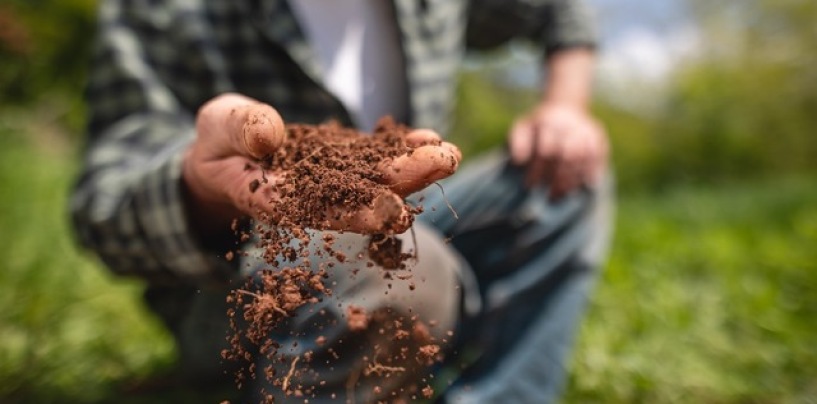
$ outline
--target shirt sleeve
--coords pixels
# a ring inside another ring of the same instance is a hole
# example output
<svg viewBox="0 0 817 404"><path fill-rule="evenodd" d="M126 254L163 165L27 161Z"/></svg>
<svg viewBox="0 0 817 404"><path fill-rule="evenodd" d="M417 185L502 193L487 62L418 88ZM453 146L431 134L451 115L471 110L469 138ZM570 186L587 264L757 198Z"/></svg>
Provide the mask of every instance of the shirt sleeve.
<svg viewBox="0 0 817 404"><path fill-rule="evenodd" d="M226 280L235 270L222 256L226 252L207 248L192 232L185 210L181 174L183 154L195 136L192 112L182 106L158 70L172 71L171 54L160 49L166 38L156 41L157 24L165 24L163 10L155 10L156 20L148 9L140 10L122 6L126 2L104 1L100 6L98 34L86 95L89 111L88 142L81 174L71 198L71 212L76 231L82 244L96 252L114 273L144 277L154 283L211 283Z"/></svg>
<svg viewBox="0 0 817 404"><path fill-rule="evenodd" d="M546 54L565 48L580 47L596 47L597 35L593 14L587 4L581 0L471 0L466 37L467 46L472 49L489 49L503 44L514 38L524 38L541 47Z"/></svg>

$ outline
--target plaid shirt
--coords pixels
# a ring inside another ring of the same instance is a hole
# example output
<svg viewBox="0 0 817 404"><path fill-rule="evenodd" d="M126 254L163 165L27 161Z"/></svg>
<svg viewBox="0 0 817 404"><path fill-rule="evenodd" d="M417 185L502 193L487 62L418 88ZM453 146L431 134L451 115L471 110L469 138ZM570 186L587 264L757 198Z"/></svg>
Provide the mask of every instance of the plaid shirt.
<svg viewBox="0 0 817 404"><path fill-rule="evenodd" d="M351 118L341 103L321 85L321 72L286 0L104 0L99 11L98 37L87 93L90 112L88 145L83 171L70 204L80 241L94 250L114 272L141 276L157 283L177 282L204 283L228 278L237 270L220 257L229 246L209 248L191 232L182 199L181 166L183 152L194 138L194 114L203 103L223 92L238 92L273 105L288 122L317 123L332 118L351 125ZM452 102L458 67L466 49L489 49L515 38L528 38L548 53L567 47L593 45L595 39L588 20L587 10L579 0L393 0L394 16L400 31L409 99L411 126L444 129Z"/></svg>

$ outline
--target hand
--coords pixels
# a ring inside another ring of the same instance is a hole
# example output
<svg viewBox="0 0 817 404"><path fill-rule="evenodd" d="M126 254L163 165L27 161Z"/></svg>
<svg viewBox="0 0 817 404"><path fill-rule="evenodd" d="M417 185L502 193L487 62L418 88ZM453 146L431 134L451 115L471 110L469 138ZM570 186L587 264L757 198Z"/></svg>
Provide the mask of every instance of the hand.
<svg viewBox="0 0 817 404"><path fill-rule="evenodd" d="M281 116L270 106L237 94L226 94L214 98L199 110L196 122L197 137L185 155L182 174L187 193L187 203L192 215L191 221L202 235L223 233L234 218L259 214L259 210L270 214L274 213L269 201L275 197L275 177L268 183L273 185L254 193L249 184L260 177L259 171L246 168L256 166L256 162L276 150L286 140L286 129ZM340 219L330 223L330 229L354 231L364 233L384 231L387 223L391 223L389 230L400 232L408 230L408 224L399 225L409 214L402 198L452 174L461 160L461 154L455 146L445 141L436 146L427 143L439 141L439 135L429 130L415 130L407 136L407 143L417 147L412 154L385 161L380 165L390 189L376 199L374 205L354 212L335 212Z"/></svg>
<svg viewBox="0 0 817 404"><path fill-rule="evenodd" d="M509 135L509 144L511 160L514 164L526 167L525 185L529 187L545 184L549 185L549 191L551 199L557 199L582 185L593 185L598 182L606 167L609 149L607 137L603 127L582 108L569 104L543 103L526 116L516 121Z"/></svg>

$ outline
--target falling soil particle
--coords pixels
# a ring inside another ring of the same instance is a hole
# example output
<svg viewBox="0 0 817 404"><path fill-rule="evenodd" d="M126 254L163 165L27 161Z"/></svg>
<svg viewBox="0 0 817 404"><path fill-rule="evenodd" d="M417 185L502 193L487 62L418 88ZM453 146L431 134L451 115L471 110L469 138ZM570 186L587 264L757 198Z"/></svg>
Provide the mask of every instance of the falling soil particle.
<svg viewBox="0 0 817 404"><path fill-rule="evenodd" d="M368 328L368 319L365 311L362 307L358 307L353 305L349 305L346 312L347 316L347 325L350 330L354 332L358 331L362 331Z"/></svg>

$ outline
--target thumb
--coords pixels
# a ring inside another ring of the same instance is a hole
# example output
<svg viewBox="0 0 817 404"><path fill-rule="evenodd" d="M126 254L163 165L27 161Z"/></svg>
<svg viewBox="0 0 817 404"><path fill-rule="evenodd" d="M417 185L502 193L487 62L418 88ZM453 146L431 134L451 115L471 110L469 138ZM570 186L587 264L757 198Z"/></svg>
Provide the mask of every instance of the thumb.
<svg viewBox="0 0 817 404"><path fill-rule="evenodd" d="M271 106L239 94L227 93L216 97L202 106L197 115L196 128L201 140L211 145L212 158L220 158L232 155L240 155L258 159L270 154L283 144L286 139L286 132L284 122L279 113Z"/></svg>

